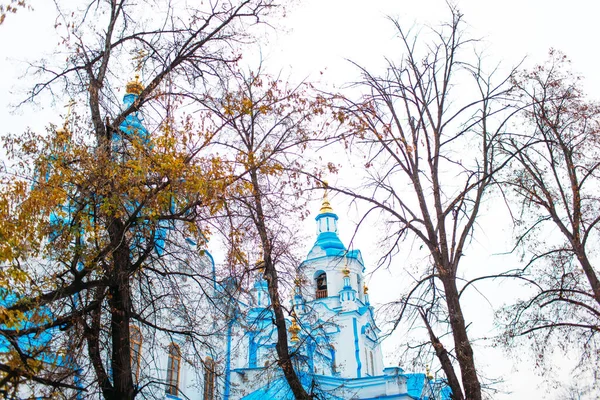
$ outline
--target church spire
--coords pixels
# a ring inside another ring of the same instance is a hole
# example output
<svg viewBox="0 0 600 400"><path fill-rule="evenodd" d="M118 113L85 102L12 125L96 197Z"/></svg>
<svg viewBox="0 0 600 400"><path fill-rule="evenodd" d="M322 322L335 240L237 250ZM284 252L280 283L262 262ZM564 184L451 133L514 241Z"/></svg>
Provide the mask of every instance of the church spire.
<svg viewBox="0 0 600 400"><path fill-rule="evenodd" d="M330 204L328 196L328 186L327 182L324 182L325 188L323 198L322 205L320 209L320 214L331 213L333 213L333 210Z"/></svg>
<svg viewBox="0 0 600 400"><path fill-rule="evenodd" d="M142 68L144 62L144 58L145 58L147 54L142 48L135 53L137 53L133 58L132 56L132 61L136 61L135 74L135 80L129 81L126 86L126 94L131 95L139 96L144 89L144 87L140 80L140 72Z"/></svg>
<svg viewBox="0 0 600 400"><path fill-rule="evenodd" d="M148 145L150 142L150 137L149 133L142 123L142 121L137 110L127 116L120 126L120 133L114 136L115 144L115 151L119 152L119 148L125 144L120 140L123 134L132 137L137 136L141 139L143 144ZM129 81L126 85L126 93L123 98L124 108L126 109L132 106L133 104L145 88L140 80L139 69L136 69L135 80Z"/></svg>
<svg viewBox="0 0 600 400"><path fill-rule="evenodd" d="M347 251L338 236L338 227L337 225L338 217L334 212L329 200L328 191L328 185L325 181L323 198L319 213L315 218L317 226L317 240L315 245L326 251L332 251L336 253Z"/></svg>

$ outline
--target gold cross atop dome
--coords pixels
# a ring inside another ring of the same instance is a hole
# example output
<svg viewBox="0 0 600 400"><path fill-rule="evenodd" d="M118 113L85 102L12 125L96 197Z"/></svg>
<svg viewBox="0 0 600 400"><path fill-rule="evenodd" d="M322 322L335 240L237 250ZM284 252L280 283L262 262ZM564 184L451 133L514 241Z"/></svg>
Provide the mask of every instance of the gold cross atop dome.
<svg viewBox="0 0 600 400"><path fill-rule="evenodd" d="M139 75L145 58L147 54L143 49L139 49L141 50L136 51L136 55L132 57L132 61L136 61L135 74L135 80L129 81L126 86L126 94L134 94L139 96L144 89L144 87L139 79Z"/></svg>
<svg viewBox="0 0 600 400"><path fill-rule="evenodd" d="M76 103L72 98L66 106L67 110L67 111L65 119L62 127L57 129L56 132L60 134L62 134L68 132L68 127L73 107Z"/></svg>
<svg viewBox="0 0 600 400"><path fill-rule="evenodd" d="M322 204L320 211L321 214L328 213L333 213L333 210L330 204L328 196L328 186L327 182L324 182L324 189L325 187Z"/></svg>

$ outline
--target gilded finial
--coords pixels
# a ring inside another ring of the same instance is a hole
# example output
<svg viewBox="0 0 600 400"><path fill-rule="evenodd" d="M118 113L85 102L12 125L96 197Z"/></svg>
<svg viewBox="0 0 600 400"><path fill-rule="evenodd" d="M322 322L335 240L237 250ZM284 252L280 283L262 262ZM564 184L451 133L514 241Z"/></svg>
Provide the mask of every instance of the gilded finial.
<svg viewBox="0 0 600 400"><path fill-rule="evenodd" d="M263 251L261 250L259 254L258 260L256 261L255 266L258 270L259 272L264 273L265 267L265 263L263 257Z"/></svg>
<svg viewBox="0 0 600 400"><path fill-rule="evenodd" d="M350 273L350 270L349 270L347 265L345 265L341 272L344 274L344 277L349 277Z"/></svg>
<svg viewBox="0 0 600 400"><path fill-rule="evenodd" d="M321 214L326 213L330 213L334 212L330 204L328 196L328 185L327 181L324 181L323 184L325 189L324 192L322 204L320 211Z"/></svg>
<svg viewBox="0 0 600 400"><path fill-rule="evenodd" d="M364 284L363 292L366 296L368 294L368 290L369 290L367 286L365 285Z"/></svg>
<svg viewBox="0 0 600 400"><path fill-rule="evenodd" d="M298 276L296 276L295 280L294 278L294 283L296 287L300 287L300 286L302 282L301 278Z"/></svg>
<svg viewBox="0 0 600 400"><path fill-rule="evenodd" d="M292 323L289 329L289 332L291 335L290 341L296 344L299 340L298 333L300 332L300 328L297 322L296 315L294 311L292 314Z"/></svg>
<svg viewBox="0 0 600 400"><path fill-rule="evenodd" d="M426 365L426 377L428 380L432 380L434 378L431 374L430 370L429 365Z"/></svg>
<svg viewBox="0 0 600 400"><path fill-rule="evenodd" d="M69 121L72 111L73 106L77 103L72 99L67 104L65 107L67 108L67 113L62 127L57 129L57 133L61 134L64 133L68 132L68 125L70 121Z"/></svg>
<svg viewBox="0 0 600 400"><path fill-rule="evenodd" d="M140 95L144 88L144 87L139 79L141 68L142 70L143 61L147 54L142 48L136 52L138 54L132 57L132 61L136 61L135 72L135 80L129 81L126 86L126 93L131 94Z"/></svg>

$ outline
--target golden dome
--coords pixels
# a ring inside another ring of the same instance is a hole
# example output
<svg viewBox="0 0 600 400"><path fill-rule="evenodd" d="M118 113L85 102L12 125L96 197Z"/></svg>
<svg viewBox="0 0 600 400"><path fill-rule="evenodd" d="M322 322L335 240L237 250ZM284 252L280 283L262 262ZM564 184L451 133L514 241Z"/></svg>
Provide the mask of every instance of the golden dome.
<svg viewBox="0 0 600 400"><path fill-rule="evenodd" d="M127 94L131 94L140 95L143 90L144 90L144 86L142 84L139 79L139 74L135 74L135 80L129 81L126 86L126 92Z"/></svg>
<svg viewBox="0 0 600 400"><path fill-rule="evenodd" d="M369 290L367 286L365 285L363 289L363 293L366 295L368 294L368 290Z"/></svg>
<svg viewBox="0 0 600 400"><path fill-rule="evenodd" d="M349 270L347 265L345 265L341 272L344 274L344 277L349 277L350 273L350 270Z"/></svg>
<svg viewBox="0 0 600 400"><path fill-rule="evenodd" d="M298 334L301 330L297 323L296 315L294 312L292 315L292 323L290 327L289 326L289 331L291 335L290 341L296 344L299 340Z"/></svg>

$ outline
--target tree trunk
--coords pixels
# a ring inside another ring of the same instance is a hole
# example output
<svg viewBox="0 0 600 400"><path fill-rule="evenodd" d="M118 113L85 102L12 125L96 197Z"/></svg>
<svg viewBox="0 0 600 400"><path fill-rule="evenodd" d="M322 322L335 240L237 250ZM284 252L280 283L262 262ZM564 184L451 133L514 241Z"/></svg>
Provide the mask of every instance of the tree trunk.
<svg viewBox="0 0 600 400"><path fill-rule="evenodd" d="M269 294L273 311L275 316L275 323L277 330L277 338L276 349L279 360L279 364L290 387L296 399L301 400L308 400L310 397L302 385L294 369L290 355L288 344L286 323L278 291L278 278L277 271L273 263L271 242L269 238L262 204L259 184L256 170L252 170L250 173L253 186L254 186L254 197L256 216L256 227L259 233L264 252L265 271L264 275L267 282Z"/></svg>
<svg viewBox="0 0 600 400"><path fill-rule="evenodd" d="M110 239L114 246L113 259L112 283L109 288L109 305L111 313L111 332L112 348L111 361L113 381L113 400L132 400L135 395L135 388L132 375L130 339L130 326L131 296L129 282L129 249L124 237L121 220L114 219L109 226Z"/></svg>
<svg viewBox="0 0 600 400"><path fill-rule="evenodd" d="M596 274L594 269L589 260L582 245L573 241L572 240L573 249L580 264L586 276L592 290L595 301L600 305L600 282Z"/></svg>
<svg viewBox="0 0 600 400"><path fill-rule="evenodd" d="M98 301L98 308L92 311L90 315L90 325L85 324L85 334L87 343L88 355L96 374L98 383L105 399L112 398L113 388L110 378L107 374L102 361L102 357L100 347L100 341L99 337L100 333L102 299L104 295L102 289L99 288L95 290L94 298Z"/></svg>
<svg viewBox="0 0 600 400"><path fill-rule="evenodd" d="M448 383L452 391L453 399L460 400L464 400L461 386L447 351L434 333L432 328L428 321L424 312L420 310L418 310L426 326L432 345L439 360L443 370L446 375Z"/></svg>
<svg viewBox="0 0 600 400"><path fill-rule="evenodd" d="M482 400L481 387L477 374L474 361L474 354L469 340L463 315L459 300L459 296L454 277L441 273L440 277L444 286L449 316L456 352L456 356L460 367L465 396L466 400Z"/></svg>

